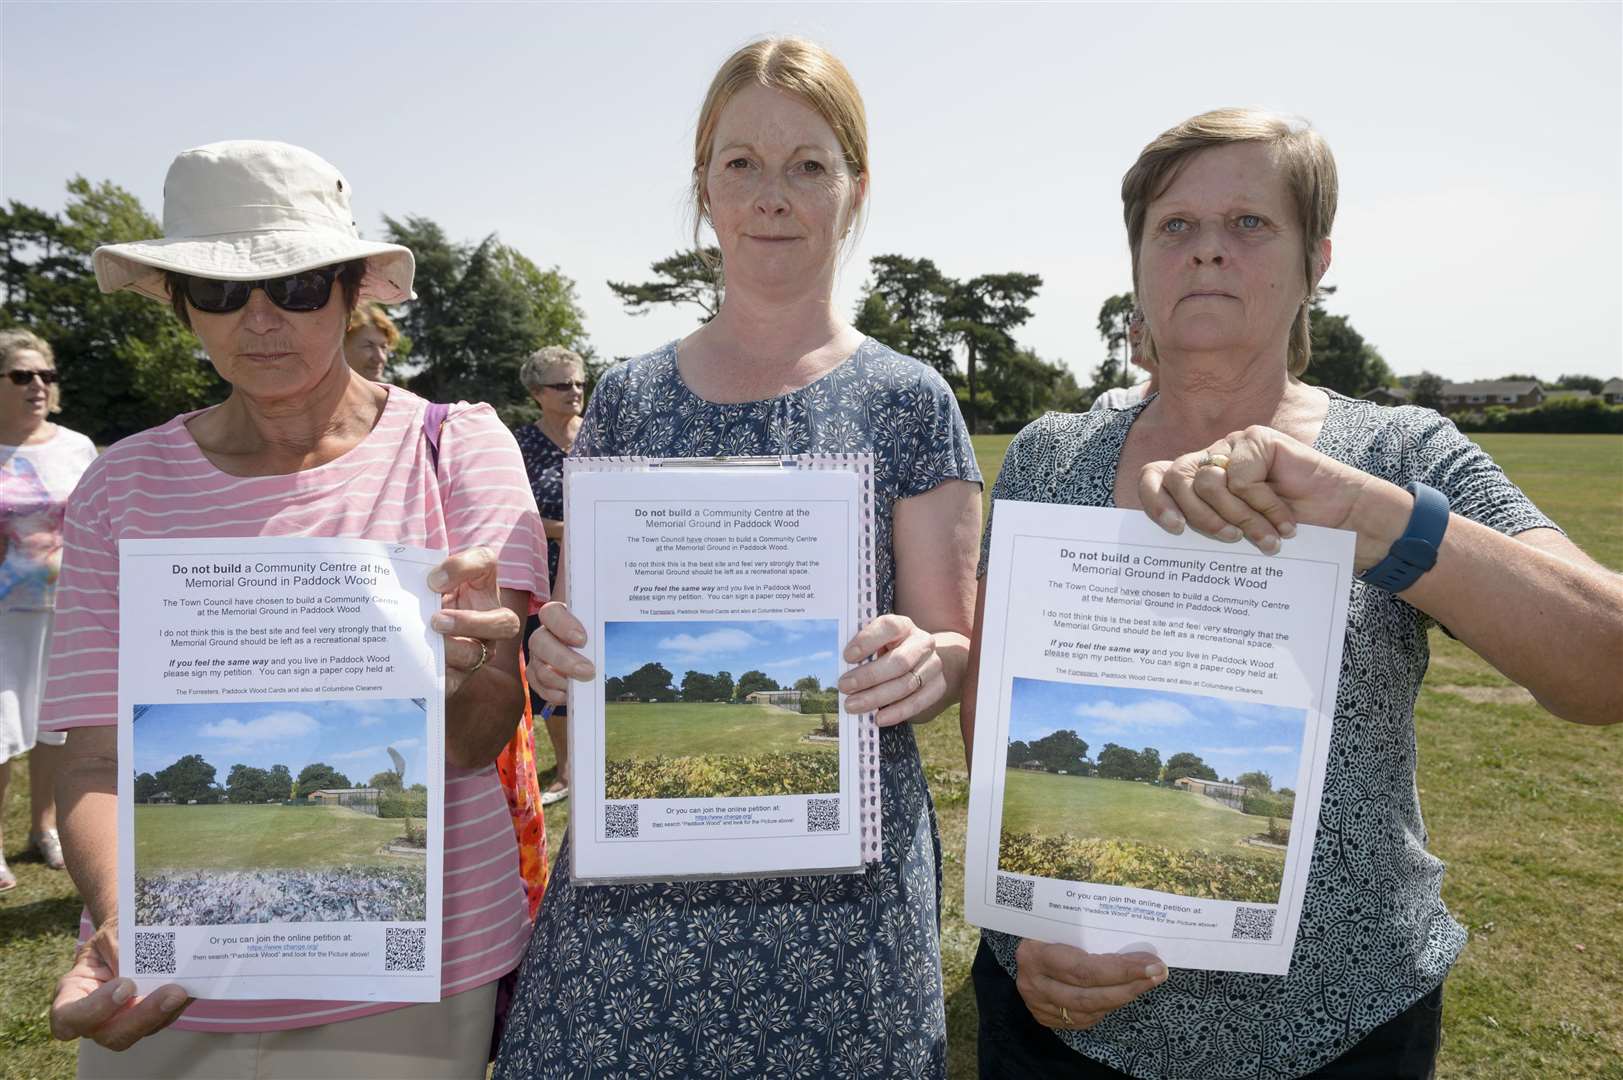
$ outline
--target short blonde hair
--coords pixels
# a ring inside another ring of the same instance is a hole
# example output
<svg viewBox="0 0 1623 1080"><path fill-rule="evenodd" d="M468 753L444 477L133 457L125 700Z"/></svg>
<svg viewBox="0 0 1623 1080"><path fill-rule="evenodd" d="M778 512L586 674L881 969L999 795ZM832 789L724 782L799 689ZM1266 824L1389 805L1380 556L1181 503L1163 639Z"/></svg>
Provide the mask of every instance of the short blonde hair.
<svg viewBox="0 0 1623 1080"><path fill-rule="evenodd" d="M1253 108L1223 108L1197 115L1167 130L1145 147L1122 180L1121 193L1131 255L1134 286L1138 292L1139 261L1148 206L1168 189L1189 160L1206 149L1237 143L1256 142L1267 146L1284 177L1304 239L1303 267L1307 296L1292 327L1288 347L1288 370L1295 377L1307 370L1311 354L1309 306L1323 271L1318 253L1321 242L1329 237L1337 210L1338 182L1335 160L1326 141L1304 121ZM1146 330L1143 350L1152 363L1157 359L1153 335Z"/></svg>
<svg viewBox="0 0 1623 1080"><path fill-rule="evenodd" d="M584 378L585 364L583 359L576 351L560 346L547 346L536 351L526 358L520 369L519 378L526 391L534 395L543 388L545 372L556 366L571 366L580 371Z"/></svg>
<svg viewBox="0 0 1623 1080"><path fill-rule="evenodd" d="M729 57L715 74L701 108L695 134L692 187L694 246L703 253L700 229L710 216L704 179L711 162L711 148L720 114L736 93L748 85L755 84L792 94L818 113L836 135L848 170L856 180L868 177L870 169L865 105L852 77L841 61L819 44L797 37L769 37L744 46Z"/></svg>
<svg viewBox="0 0 1623 1080"><path fill-rule="evenodd" d="M374 303L368 303L357 306L350 315L346 329L346 336L367 327L377 328L384 336L386 345L392 351L400 341L400 332L381 305Z"/></svg>
<svg viewBox="0 0 1623 1080"><path fill-rule="evenodd" d="M42 337L24 328L13 328L0 331L0 370L8 370L16 354L23 351L33 351L39 353L46 362L55 368L54 353L50 346ZM60 382L46 387L48 411L53 414L61 411L61 401Z"/></svg>

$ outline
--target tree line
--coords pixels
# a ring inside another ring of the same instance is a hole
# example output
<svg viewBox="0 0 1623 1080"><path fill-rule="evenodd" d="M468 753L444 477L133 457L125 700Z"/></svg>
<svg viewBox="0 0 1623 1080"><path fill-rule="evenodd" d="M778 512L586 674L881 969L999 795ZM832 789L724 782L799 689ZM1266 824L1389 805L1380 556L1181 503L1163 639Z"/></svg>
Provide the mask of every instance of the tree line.
<svg viewBox="0 0 1623 1080"><path fill-rule="evenodd" d="M825 692L814 675L803 676L786 689L773 678L758 670L747 671L736 679L726 670L708 674L690 669L685 673L679 687L673 685L673 674L662 664L656 661L647 663L625 676L611 676L605 680L605 700L611 702L628 695L639 701L674 702L716 702L745 701L750 693L791 689L813 694Z"/></svg>
<svg viewBox="0 0 1623 1080"><path fill-rule="evenodd" d="M104 444L222 399L227 391L193 337L162 306L130 293L100 294L89 260L96 245L159 237L160 225L133 195L111 182L73 178L64 209L55 214L12 200L0 212L0 326L26 325L51 342L63 374L64 423ZM933 367L953 386L972 431L1013 431L1045 411L1081 411L1104 389L1137 381L1128 361L1127 324L1136 303L1130 290L1104 299L1094 328L1104 346L1085 386L1062 359L1043 357L1017 340L1044 283L1040 275L1012 269L955 278L923 255L884 254L873 257L852 319L860 331ZM607 366L590 345L575 282L557 267L544 268L492 233L474 241L454 240L432 218L384 215L384 240L409 246L416 256L415 301L391 310L403 334L387 377L430 399L489 401L509 424L532 420L539 414L516 377L524 358L542 345L565 345L584 355L589 383ZM605 283L632 315L667 304L696 308L700 323L717 314L725 286L715 248L685 249L651 263L649 281ZM1392 379L1378 351L1341 315L1328 314L1320 297L1311 307L1314 359L1305 379L1355 397ZM1079 358L1097 347L1078 339Z"/></svg>
<svg viewBox="0 0 1623 1080"><path fill-rule="evenodd" d="M232 766L223 785L216 781L217 769L200 754L188 754L155 773L143 772L135 777L134 802L149 803L157 797L165 796L177 803L215 804L219 803L250 804L302 799L319 790L351 788L355 786L345 774L324 762L314 762L303 767L296 778L284 763L264 769L239 763ZM373 776L366 786L387 790L401 790L402 782L398 773L386 770ZM413 784L410 790L426 792L425 785Z"/></svg>
<svg viewBox="0 0 1623 1080"><path fill-rule="evenodd" d="M1107 741L1094 760L1088 757L1089 744L1073 730L1058 730L1032 741L1009 740L1006 760L1009 768L1038 768L1048 772L1171 785L1179 779L1188 778L1241 784L1257 796L1275 793L1271 774L1261 770L1245 772L1234 779L1222 777L1197 754L1186 751L1174 753L1163 764L1158 748L1145 747L1137 751ZM1280 788L1276 794L1293 798L1294 792L1289 788Z"/></svg>

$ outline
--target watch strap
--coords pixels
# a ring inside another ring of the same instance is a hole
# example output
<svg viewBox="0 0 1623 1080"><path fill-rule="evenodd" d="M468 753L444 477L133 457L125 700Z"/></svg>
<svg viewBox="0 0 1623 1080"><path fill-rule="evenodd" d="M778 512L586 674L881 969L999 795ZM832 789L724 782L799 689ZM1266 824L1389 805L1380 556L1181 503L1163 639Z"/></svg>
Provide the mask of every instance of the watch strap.
<svg viewBox="0 0 1623 1080"><path fill-rule="evenodd" d="M1411 482L1405 487L1414 497L1414 505L1403 535L1395 541L1386 557L1360 576L1365 583L1397 594L1407 588L1434 566L1448 522L1450 511L1448 500L1437 490L1419 482Z"/></svg>

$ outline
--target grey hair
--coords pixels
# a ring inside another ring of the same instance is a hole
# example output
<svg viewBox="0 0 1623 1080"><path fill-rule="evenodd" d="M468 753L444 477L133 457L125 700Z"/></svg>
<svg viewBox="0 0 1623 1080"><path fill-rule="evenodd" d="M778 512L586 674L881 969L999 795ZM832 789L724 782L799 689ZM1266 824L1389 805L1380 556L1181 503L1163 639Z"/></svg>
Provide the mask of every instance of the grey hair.
<svg viewBox="0 0 1623 1080"><path fill-rule="evenodd" d="M534 395L543 387L542 373L552 367L566 364L577 368L584 373L585 365L583 358L573 350L560 346L546 346L536 351L526 358L520 369L519 378L526 391Z"/></svg>

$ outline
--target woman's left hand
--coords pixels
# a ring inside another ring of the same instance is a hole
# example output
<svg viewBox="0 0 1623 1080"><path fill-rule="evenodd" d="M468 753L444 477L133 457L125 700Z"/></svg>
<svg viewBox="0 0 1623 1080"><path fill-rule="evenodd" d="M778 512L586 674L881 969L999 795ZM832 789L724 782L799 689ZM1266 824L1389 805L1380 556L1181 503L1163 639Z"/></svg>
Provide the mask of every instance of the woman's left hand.
<svg viewBox="0 0 1623 1080"><path fill-rule="evenodd" d="M926 712L944 697L947 691L942 660L937 653L935 636L916 625L909 617L893 613L879 617L860 630L844 650L845 661L854 663L871 654L875 659L849 670L839 680L838 689L847 695L845 711L852 716L876 710L878 726L894 725Z"/></svg>
<svg viewBox="0 0 1623 1080"><path fill-rule="evenodd" d="M1334 460L1273 428L1253 426L1174 460L1146 464L1139 478L1139 495L1144 511L1166 531L1180 533L1186 524L1206 535L1232 542L1244 538L1269 555L1279 551L1281 538L1293 537L1297 523L1352 530L1357 534L1355 567L1360 573L1381 560L1406 526L1413 498L1401 488Z"/></svg>
<svg viewBox="0 0 1623 1080"><path fill-rule="evenodd" d="M522 622L514 612L502 603L497 575L498 563L495 553L487 547L477 546L451 555L428 574L428 585L444 597L444 607L430 619L431 628L445 635L446 697L452 697L467 680L494 656L497 643L517 637L522 629Z"/></svg>

